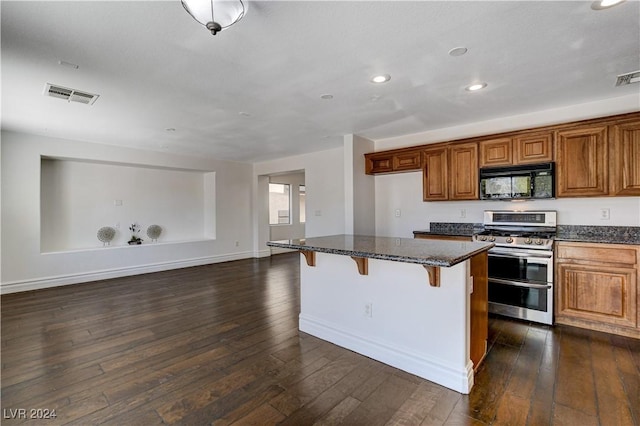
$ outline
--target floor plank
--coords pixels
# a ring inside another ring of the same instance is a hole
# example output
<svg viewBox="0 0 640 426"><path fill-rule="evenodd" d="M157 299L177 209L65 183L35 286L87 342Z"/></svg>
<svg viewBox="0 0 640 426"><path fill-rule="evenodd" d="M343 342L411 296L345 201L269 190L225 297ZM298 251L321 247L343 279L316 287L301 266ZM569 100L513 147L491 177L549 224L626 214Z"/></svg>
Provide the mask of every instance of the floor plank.
<svg viewBox="0 0 640 426"><path fill-rule="evenodd" d="M640 425L640 341L562 326L552 327L491 316L487 357L477 372L472 393L464 395L305 334L297 330L299 309L299 254L293 253L262 259L251 259L1 296L1 404L5 415L19 408L54 408L58 417L45 422L34 419L3 418L3 424L85 425L90 424L121 425L245 425L260 424L311 425L541 425L563 424Z"/></svg>

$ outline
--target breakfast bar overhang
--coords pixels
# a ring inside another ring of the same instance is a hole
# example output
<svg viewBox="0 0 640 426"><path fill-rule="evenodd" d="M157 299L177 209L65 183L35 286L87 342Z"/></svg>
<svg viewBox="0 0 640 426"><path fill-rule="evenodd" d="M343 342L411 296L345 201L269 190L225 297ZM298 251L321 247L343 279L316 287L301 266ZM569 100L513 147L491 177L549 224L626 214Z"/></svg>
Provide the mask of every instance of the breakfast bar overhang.
<svg viewBox="0 0 640 426"><path fill-rule="evenodd" d="M488 243L445 241L351 235L335 235L295 240L271 241L266 245L301 251L300 278L301 303L299 321L299 330L462 393L469 393L473 385L474 370L486 354L487 324L487 252L494 244Z"/></svg>

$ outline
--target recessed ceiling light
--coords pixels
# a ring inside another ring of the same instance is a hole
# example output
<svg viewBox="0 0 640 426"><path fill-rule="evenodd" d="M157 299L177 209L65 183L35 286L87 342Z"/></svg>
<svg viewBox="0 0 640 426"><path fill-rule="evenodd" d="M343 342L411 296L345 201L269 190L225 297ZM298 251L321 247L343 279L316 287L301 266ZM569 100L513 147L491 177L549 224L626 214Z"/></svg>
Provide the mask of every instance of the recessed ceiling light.
<svg viewBox="0 0 640 426"><path fill-rule="evenodd" d="M322 99L327 100L333 99L333 95L329 94L323 94L319 97Z"/></svg>
<svg viewBox="0 0 640 426"><path fill-rule="evenodd" d="M448 52L450 56L456 57L457 56L461 56L467 53L467 48L463 47L455 47Z"/></svg>
<svg viewBox="0 0 640 426"><path fill-rule="evenodd" d="M251 117L251 114L247 112L242 111L238 113L240 114L239 115L246 117Z"/></svg>
<svg viewBox="0 0 640 426"><path fill-rule="evenodd" d="M166 128L165 130L168 132L174 132L177 130L174 128Z"/></svg>
<svg viewBox="0 0 640 426"><path fill-rule="evenodd" d="M591 8L594 10L601 10L609 8L615 6L624 2L626 0L597 0L599 1L595 1L591 4Z"/></svg>
<svg viewBox="0 0 640 426"><path fill-rule="evenodd" d="M485 83L478 83L467 86L466 89L468 91L477 91L482 89L486 87L488 85Z"/></svg>
<svg viewBox="0 0 640 426"><path fill-rule="evenodd" d="M369 80L373 83L379 84L384 83L389 81L391 77L389 74L386 74L382 75L378 75L374 76Z"/></svg>

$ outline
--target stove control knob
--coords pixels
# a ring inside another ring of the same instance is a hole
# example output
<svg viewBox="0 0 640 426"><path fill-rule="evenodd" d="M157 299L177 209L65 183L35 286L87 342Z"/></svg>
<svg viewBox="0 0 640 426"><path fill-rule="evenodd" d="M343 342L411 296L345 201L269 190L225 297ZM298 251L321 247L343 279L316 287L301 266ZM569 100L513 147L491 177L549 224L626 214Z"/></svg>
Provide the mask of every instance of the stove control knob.
<svg viewBox="0 0 640 426"><path fill-rule="evenodd" d="M512 243L514 241L512 237L507 237L505 241L507 242L505 243Z"/></svg>
<svg viewBox="0 0 640 426"><path fill-rule="evenodd" d="M537 239L535 242L536 245L543 245L543 243L544 243L542 239Z"/></svg>
<svg viewBox="0 0 640 426"><path fill-rule="evenodd" d="M490 236L488 239L488 241L493 242L496 240L495 236Z"/></svg>
<svg viewBox="0 0 640 426"><path fill-rule="evenodd" d="M481 236L480 236L477 238L481 241L486 241L487 239L487 237L483 235Z"/></svg>
<svg viewBox="0 0 640 426"><path fill-rule="evenodd" d="M530 238L526 238L524 241L525 244L532 244L532 239Z"/></svg>

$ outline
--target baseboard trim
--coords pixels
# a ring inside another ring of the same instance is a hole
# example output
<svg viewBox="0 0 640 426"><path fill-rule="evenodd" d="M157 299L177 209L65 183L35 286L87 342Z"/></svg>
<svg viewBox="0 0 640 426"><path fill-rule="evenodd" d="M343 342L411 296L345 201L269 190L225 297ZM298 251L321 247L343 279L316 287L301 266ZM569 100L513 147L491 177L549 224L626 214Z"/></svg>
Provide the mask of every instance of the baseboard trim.
<svg viewBox="0 0 640 426"><path fill-rule="evenodd" d="M103 270L57 276L7 282L0 283L0 294L5 294L35 290L68 285L77 284L108 279L183 268L250 258L254 257L252 252L239 252L222 255L210 256L174 261L164 262Z"/></svg>
<svg viewBox="0 0 640 426"><path fill-rule="evenodd" d="M380 342L365 338L345 330L334 324L330 324L320 319L300 314L299 319L299 329L304 332L397 368L464 394L468 394L473 386L474 382L473 363L469 360L465 369L457 369L438 360L429 357L392 347Z"/></svg>
<svg viewBox="0 0 640 426"><path fill-rule="evenodd" d="M271 250L269 249L262 249L264 250L260 250L254 251L254 253L253 257L258 258L268 257L271 256Z"/></svg>

